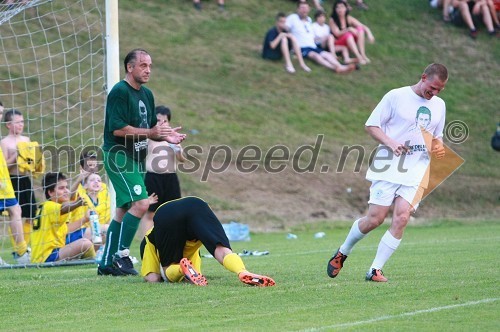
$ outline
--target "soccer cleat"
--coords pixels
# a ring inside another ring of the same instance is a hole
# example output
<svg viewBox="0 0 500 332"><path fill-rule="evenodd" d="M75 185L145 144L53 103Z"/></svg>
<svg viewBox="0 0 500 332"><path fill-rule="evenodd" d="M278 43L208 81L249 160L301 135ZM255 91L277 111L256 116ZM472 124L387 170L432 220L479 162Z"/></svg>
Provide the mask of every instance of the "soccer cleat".
<svg viewBox="0 0 500 332"><path fill-rule="evenodd" d="M331 278L335 278L338 274L342 268L345 260L347 259L347 255L342 254L339 248L333 257L328 261L327 270L327 275Z"/></svg>
<svg viewBox="0 0 500 332"><path fill-rule="evenodd" d="M134 268L133 263L129 255L129 250L127 249L123 249L125 250L118 251L116 255L113 258L113 266L118 269L125 275L138 275L138 273Z"/></svg>
<svg viewBox="0 0 500 332"><path fill-rule="evenodd" d="M97 273L100 276L109 276L107 275L116 276L127 276L122 271L114 266L98 266Z"/></svg>
<svg viewBox="0 0 500 332"><path fill-rule="evenodd" d="M22 255L21 256L19 255L15 252L13 252L13 256L17 263L17 264L24 265L30 264L31 260L31 248L28 247L26 252Z"/></svg>
<svg viewBox="0 0 500 332"><path fill-rule="evenodd" d="M378 269L371 269L371 271L367 272L366 276L366 280L368 281L381 282L387 282L388 280L383 274L382 270Z"/></svg>
<svg viewBox="0 0 500 332"><path fill-rule="evenodd" d="M251 273L247 271L243 271L238 274L240 281L248 285L263 287L273 286L275 285L275 281L271 278L267 276L260 275Z"/></svg>
<svg viewBox="0 0 500 332"><path fill-rule="evenodd" d="M185 279L193 284L197 285L198 286L205 286L207 285L207 281L205 277L194 268L191 261L190 260L186 258L182 258L180 262L180 265L181 269L185 276Z"/></svg>

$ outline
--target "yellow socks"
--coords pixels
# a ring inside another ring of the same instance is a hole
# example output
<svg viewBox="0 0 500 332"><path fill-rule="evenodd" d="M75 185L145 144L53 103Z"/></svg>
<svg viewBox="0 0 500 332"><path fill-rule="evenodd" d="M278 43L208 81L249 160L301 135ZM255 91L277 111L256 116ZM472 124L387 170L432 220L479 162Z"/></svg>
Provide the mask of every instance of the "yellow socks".
<svg viewBox="0 0 500 332"><path fill-rule="evenodd" d="M172 264L165 269L165 274L167 278L170 282L179 282L184 278L184 274L181 269L179 264Z"/></svg>
<svg viewBox="0 0 500 332"><path fill-rule="evenodd" d="M20 256L24 255L26 253L27 249L27 245L26 241L22 241L14 246L14 251Z"/></svg>
<svg viewBox="0 0 500 332"><path fill-rule="evenodd" d="M191 262L195 270L201 273L201 260L199 248L200 248L202 244L201 241L186 241L186 243L183 252L183 257L188 258Z"/></svg>
<svg viewBox="0 0 500 332"><path fill-rule="evenodd" d="M223 266L228 270L237 274L241 272L246 270L245 266L241 258L236 253L232 253L227 255L226 255L223 260Z"/></svg>
<svg viewBox="0 0 500 332"><path fill-rule="evenodd" d="M30 236L32 231L32 225L29 221L25 221L23 224L23 230L25 242L28 244L30 240Z"/></svg>

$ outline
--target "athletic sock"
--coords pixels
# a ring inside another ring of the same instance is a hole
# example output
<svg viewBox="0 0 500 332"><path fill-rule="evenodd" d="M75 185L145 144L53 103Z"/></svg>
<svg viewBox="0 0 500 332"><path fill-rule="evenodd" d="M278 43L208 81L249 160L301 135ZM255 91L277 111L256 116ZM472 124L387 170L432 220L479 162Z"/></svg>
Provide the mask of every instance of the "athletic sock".
<svg viewBox="0 0 500 332"><path fill-rule="evenodd" d="M110 224L107 231L106 242L103 253L102 261L98 264L103 267L110 266L112 265L113 259L112 259L118 248L119 237L121 228L121 224L113 219Z"/></svg>
<svg viewBox="0 0 500 332"><path fill-rule="evenodd" d="M22 256L26 253L27 249L27 245L26 241L22 240L24 241L22 241L18 243L14 246L14 251L16 252L18 256Z"/></svg>
<svg viewBox="0 0 500 332"><path fill-rule="evenodd" d="M391 231L386 231L381 240L379 244L377 252L374 260L370 268L370 272L373 269L382 269L385 264L399 245L402 239L397 239L389 232Z"/></svg>
<svg viewBox="0 0 500 332"><path fill-rule="evenodd" d="M340 246L340 252L345 255L349 255L351 252L355 244L366 236L366 234L363 234L359 229L359 221L362 219L357 219L353 224L346 238L344 243Z"/></svg>
<svg viewBox="0 0 500 332"><path fill-rule="evenodd" d="M223 266L228 270L234 273L238 274L246 270L245 266L242 260L239 255L235 253L231 253L231 254L226 255L223 260Z"/></svg>
<svg viewBox="0 0 500 332"><path fill-rule="evenodd" d="M119 250L129 249L133 240L141 219L135 216L128 212L124 216L122 220L121 230L120 234L119 243Z"/></svg>
<svg viewBox="0 0 500 332"><path fill-rule="evenodd" d="M184 274L179 264L172 264L165 269L165 274L169 282L179 282L184 278Z"/></svg>
<svg viewBox="0 0 500 332"><path fill-rule="evenodd" d="M23 224L23 227L24 239L27 244L29 244L30 240L30 238L32 230L32 226L31 222L27 221L26 220Z"/></svg>
<svg viewBox="0 0 500 332"><path fill-rule="evenodd" d="M202 245L201 241L191 241L187 240L183 252L183 257L187 258L191 261L192 265L196 271L201 271L201 258L199 249Z"/></svg>

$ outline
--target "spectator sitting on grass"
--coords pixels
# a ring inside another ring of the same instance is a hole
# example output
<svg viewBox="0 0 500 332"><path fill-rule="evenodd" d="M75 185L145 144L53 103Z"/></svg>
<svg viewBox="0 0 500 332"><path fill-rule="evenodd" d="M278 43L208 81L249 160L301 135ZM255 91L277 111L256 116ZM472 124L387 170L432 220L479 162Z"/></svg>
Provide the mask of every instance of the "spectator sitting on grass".
<svg viewBox="0 0 500 332"><path fill-rule="evenodd" d="M304 62L300 48L294 36L290 33L288 31L286 27L286 15L281 12L276 15L276 25L267 32L264 40L262 56L264 59L275 60L285 59L285 68L288 73L295 73L295 69L291 60L290 50L294 50L300 65L304 71L308 72L312 71Z"/></svg>

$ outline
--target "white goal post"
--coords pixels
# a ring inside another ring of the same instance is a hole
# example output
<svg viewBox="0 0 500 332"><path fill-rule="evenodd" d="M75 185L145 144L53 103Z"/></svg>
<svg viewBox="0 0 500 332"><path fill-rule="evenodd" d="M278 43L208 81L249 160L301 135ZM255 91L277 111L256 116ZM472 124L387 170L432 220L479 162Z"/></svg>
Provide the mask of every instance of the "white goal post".
<svg viewBox="0 0 500 332"><path fill-rule="evenodd" d="M24 118L24 135L41 145L46 165L46 171L61 171L71 179L79 173L79 157L81 152L91 150L99 151L102 144L106 93L119 80L120 72L118 33L118 0L0 0L0 98L5 110L15 109L21 112ZM0 219L0 257L9 264L14 263L9 232L9 217L4 212ZM41 176L32 180L38 203L45 199L40 183ZM9 133L2 121L0 132L3 138Z"/></svg>

